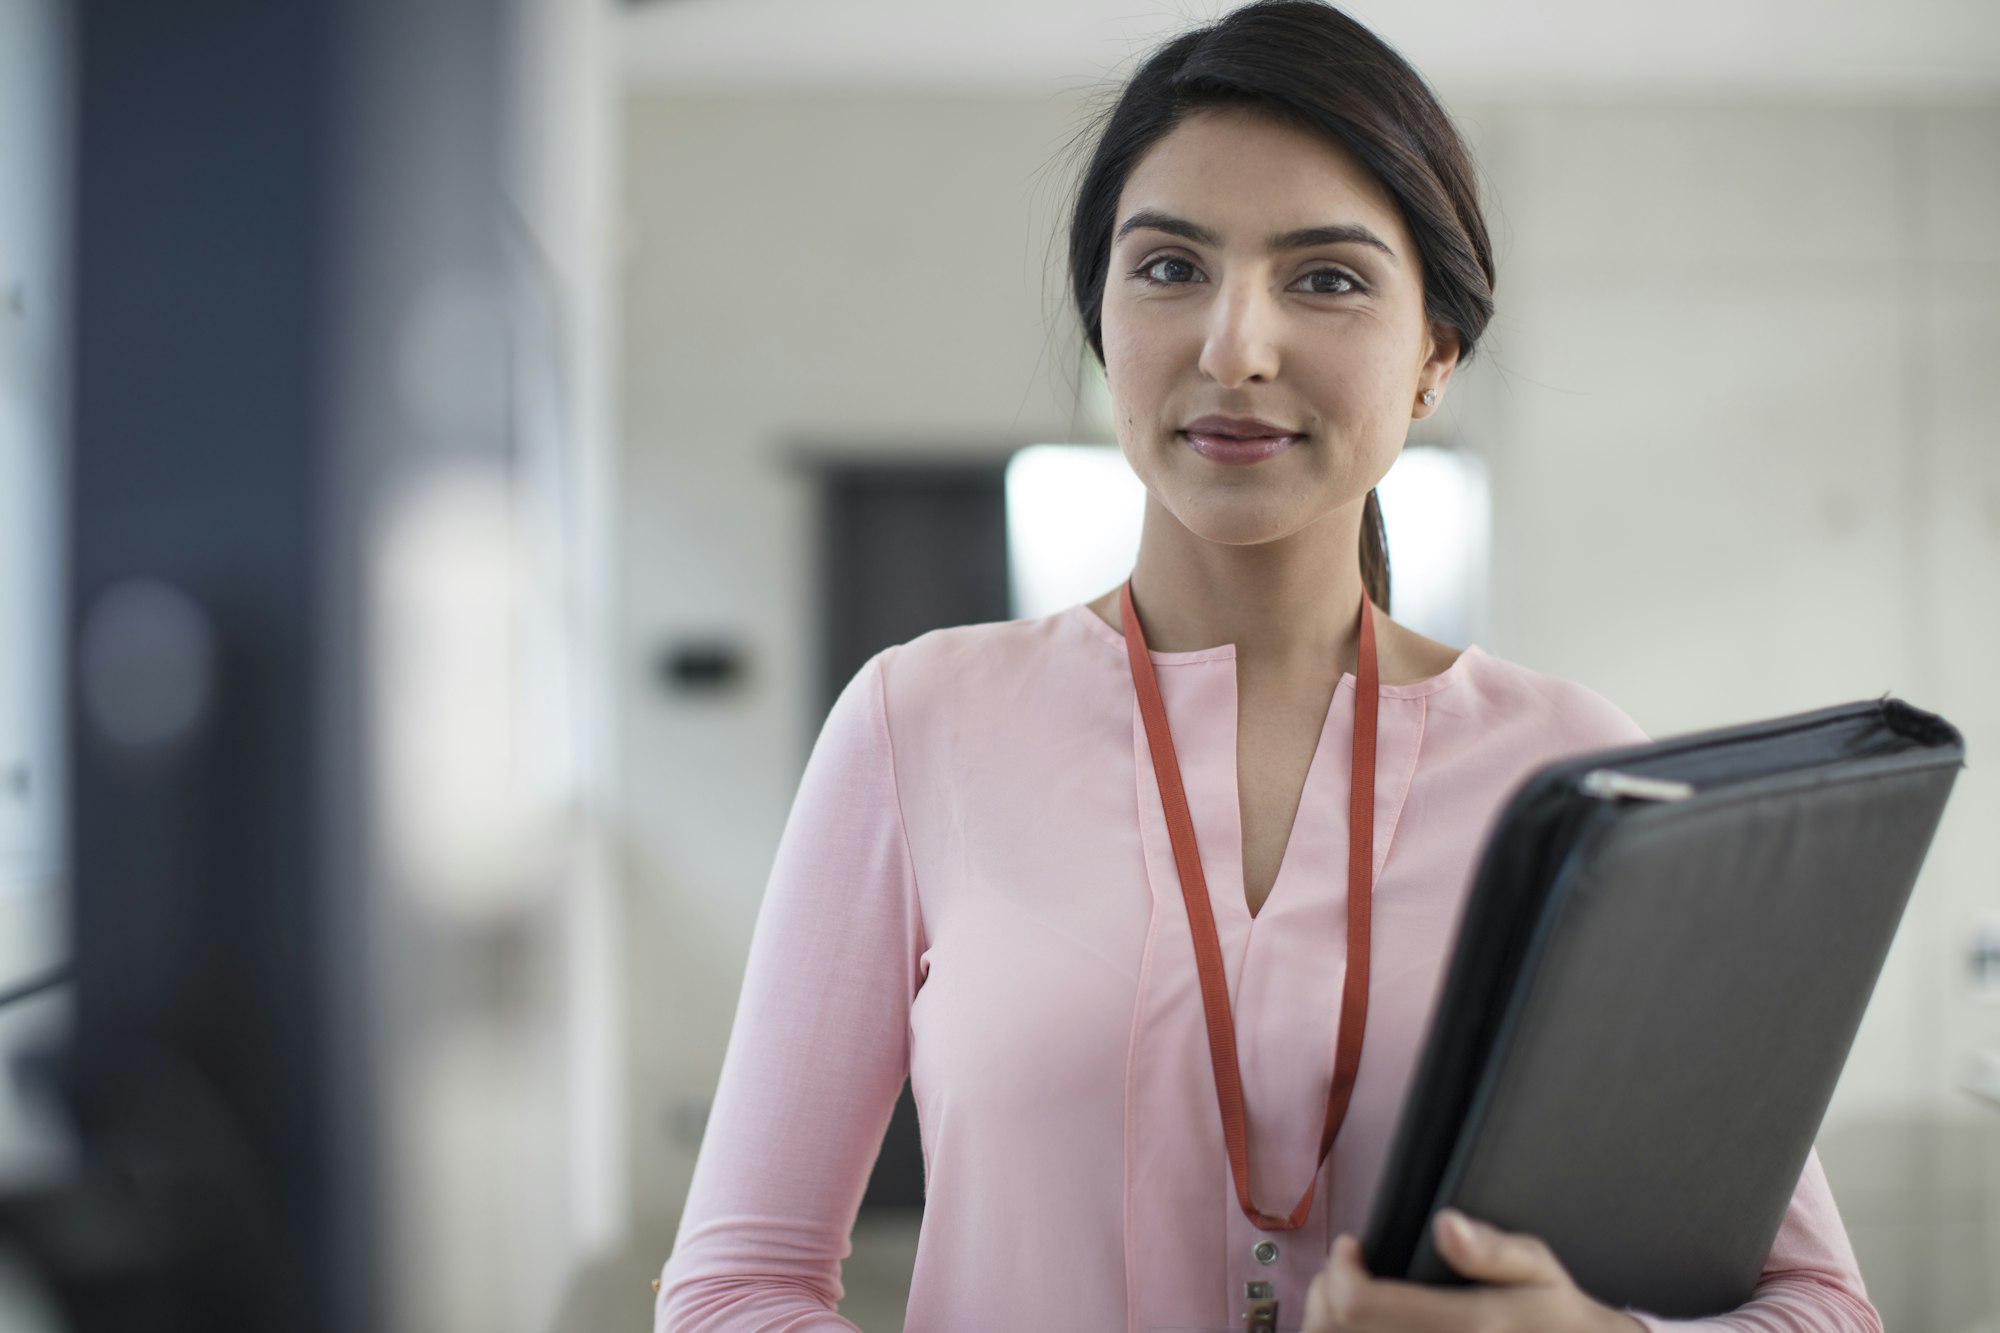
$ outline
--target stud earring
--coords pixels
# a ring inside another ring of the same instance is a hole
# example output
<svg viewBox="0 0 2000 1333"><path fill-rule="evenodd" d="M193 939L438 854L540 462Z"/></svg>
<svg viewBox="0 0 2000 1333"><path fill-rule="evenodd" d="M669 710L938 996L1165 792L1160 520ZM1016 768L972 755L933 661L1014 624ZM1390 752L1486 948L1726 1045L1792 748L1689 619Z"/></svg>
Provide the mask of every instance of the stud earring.
<svg viewBox="0 0 2000 1333"><path fill-rule="evenodd" d="M1438 399L1438 391L1435 389L1428 389L1423 392L1422 399L1426 406L1434 405Z"/></svg>

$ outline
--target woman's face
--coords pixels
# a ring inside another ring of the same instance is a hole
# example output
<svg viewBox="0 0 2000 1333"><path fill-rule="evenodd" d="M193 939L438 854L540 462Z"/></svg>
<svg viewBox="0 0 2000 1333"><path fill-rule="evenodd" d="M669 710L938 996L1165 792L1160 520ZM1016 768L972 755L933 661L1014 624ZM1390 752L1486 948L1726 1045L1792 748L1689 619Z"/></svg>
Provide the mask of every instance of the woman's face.
<svg viewBox="0 0 2000 1333"><path fill-rule="evenodd" d="M1423 389L1443 389L1458 355L1455 336L1426 327L1418 254L1391 195L1350 153L1318 137L1249 111L1226 109L1193 113L1151 147L1130 173L1118 202L1100 322L1107 380L1122 451L1153 497L1197 536L1234 545L1284 537L1360 501L1394 463L1413 417L1427 415ZM1292 437L1257 462L1218 461L1201 451L1255 452L1225 437L1264 431L1238 422L1203 429L1199 418L1254 418Z"/></svg>

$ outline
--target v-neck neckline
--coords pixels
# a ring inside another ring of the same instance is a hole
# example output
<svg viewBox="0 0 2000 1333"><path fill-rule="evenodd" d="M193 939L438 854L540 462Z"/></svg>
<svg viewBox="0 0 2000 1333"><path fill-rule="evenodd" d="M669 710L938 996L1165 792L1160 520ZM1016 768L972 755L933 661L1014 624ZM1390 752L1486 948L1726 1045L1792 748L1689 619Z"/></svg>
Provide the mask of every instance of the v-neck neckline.
<svg viewBox="0 0 2000 1333"><path fill-rule="evenodd" d="M1353 693L1359 686L1354 672L1343 672L1324 715L1271 890L1255 914L1250 913L1244 864L1244 830L1242 800L1240 683L1236 680L1236 645L1227 643L1201 649L1174 651L1147 649L1154 666L1199 669L1214 664L1227 664L1233 710L1229 738L1230 814L1235 856L1216 861L1217 876L1226 870L1234 889L1210 894L1211 909L1234 920L1246 940L1257 935L1256 927L1277 909L1282 916L1299 890L1284 887L1295 875L1294 868L1303 838L1301 821L1314 813L1315 788L1324 780L1322 760L1335 709L1346 707L1351 715ZM1477 670L1485 651L1476 643L1467 645L1444 671L1421 681L1378 685L1383 701L1424 700ZM1126 644L1121 632L1103 620L1087 602L1078 602L1056 614L1056 618L1080 618L1087 635L1101 643L1125 668ZM1386 851L1389 828L1377 831L1377 859ZM1143 760L1143 734L1138 741Z"/></svg>
<svg viewBox="0 0 2000 1333"><path fill-rule="evenodd" d="M1241 904L1247 923L1254 928L1286 884L1301 821L1308 815L1334 710L1341 704L1344 683L1352 695L1351 672L1335 685L1315 735L1314 743L1268 892L1254 912L1248 904L1247 829L1244 817L1244 788L1242 763L1243 707L1240 675L1232 671L1235 710L1232 726L1231 782L1235 793L1237 867L1236 901Z"/></svg>

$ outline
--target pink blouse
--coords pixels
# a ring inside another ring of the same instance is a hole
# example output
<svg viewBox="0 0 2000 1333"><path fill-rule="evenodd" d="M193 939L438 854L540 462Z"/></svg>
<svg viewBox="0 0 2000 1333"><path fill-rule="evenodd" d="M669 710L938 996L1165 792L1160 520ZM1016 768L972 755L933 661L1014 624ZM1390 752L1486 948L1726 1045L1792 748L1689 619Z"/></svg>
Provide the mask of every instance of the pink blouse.
<svg viewBox="0 0 2000 1333"><path fill-rule="evenodd" d="M1637 724L1595 692L1469 647L1439 676L1380 690L1369 1026L1353 1096L1303 1229L1263 1233L1239 1209L1224 1145L1187 916L1122 637L1084 604L1048 616L935 630L872 656L841 692L811 753L776 853L708 1126L656 1304L655 1331L842 1329L840 1268L866 1182L906 1075L920 1118L927 1191L905 1325L912 1333L1240 1330L1246 1280L1273 1282L1285 1329L1303 1323L1306 1291L1340 1232L1362 1233L1487 828L1514 785L1552 758L1645 740ZM1333 1067L1345 951L1348 773L1355 677L1344 674L1328 711L1275 885L1254 919L1245 902L1237 782L1235 647L1152 653L1187 791L1228 978L1248 1118L1253 1199L1264 1211L1290 1212L1313 1172ZM1632 1311L1653 1330L1881 1330L1815 1151L1808 1159L1752 1300L1727 1316L1679 1322ZM1265 1239L1279 1248L1268 1264L1252 1252Z"/></svg>

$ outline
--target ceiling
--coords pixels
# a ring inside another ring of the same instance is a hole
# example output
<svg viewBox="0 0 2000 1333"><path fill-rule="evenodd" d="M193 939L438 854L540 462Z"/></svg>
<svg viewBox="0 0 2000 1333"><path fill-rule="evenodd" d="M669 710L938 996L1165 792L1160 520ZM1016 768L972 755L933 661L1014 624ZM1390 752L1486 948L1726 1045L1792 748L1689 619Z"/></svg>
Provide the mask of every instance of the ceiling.
<svg viewBox="0 0 2000 1333"><path fill-rule="evenodd" d="M1551 94L1612 88L1959 100L2000 94L2000 0L1468 0L1365 0L1344 6L1408 57L1433 83L1456 94ZM1210 0L645 0L620 8L614 38L621 74L632 85L1086 89L1116 75L1160 37L1213 17L1232 6Z"/></svg>

